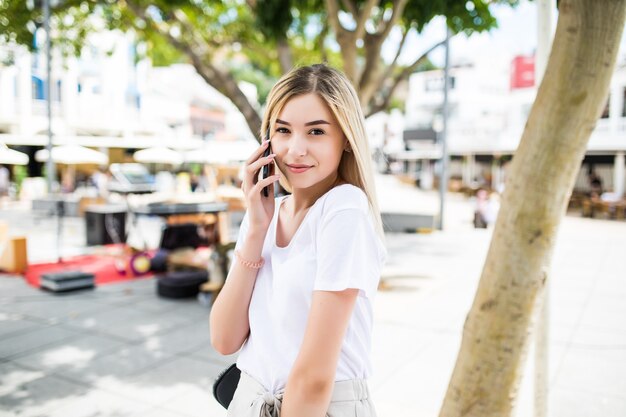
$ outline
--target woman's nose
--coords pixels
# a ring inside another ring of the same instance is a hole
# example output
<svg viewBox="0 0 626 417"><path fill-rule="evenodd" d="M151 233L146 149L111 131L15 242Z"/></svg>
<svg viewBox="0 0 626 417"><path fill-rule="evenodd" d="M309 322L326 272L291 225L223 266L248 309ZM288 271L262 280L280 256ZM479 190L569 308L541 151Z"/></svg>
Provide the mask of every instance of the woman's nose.
<svg viewBox="0 0 626 417"><path fill-rule="evenodd" d="M294 134L289 142L288 146L289 146L288 152L292 155L298 156L302 156L306 155L307 151L307 147L306 138L299 134Z"/></svg>

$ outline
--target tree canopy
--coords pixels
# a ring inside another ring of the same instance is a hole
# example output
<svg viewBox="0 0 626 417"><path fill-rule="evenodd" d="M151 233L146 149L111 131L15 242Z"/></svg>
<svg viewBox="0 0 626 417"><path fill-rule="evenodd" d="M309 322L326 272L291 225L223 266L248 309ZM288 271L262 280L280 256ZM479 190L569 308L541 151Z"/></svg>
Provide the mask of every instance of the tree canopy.
<svg viewBox="0 0 626 417"><path fill-rule="evenodd" d="M175 62L189 62L206 82L228 98L243 113L252 132L257 133L260 127L259 105L249 101L238 86L239 81L250 81L258 86L261 105L269 89L278 77L296 65L326 62L343 70L356 88L365 114L369 115L388 109L398 86L426 61L427 55L444 41L427 46L424 53L413 56L408 64L399 62L400 54L411 55L404 49L410 32L419 33L437 16L445 16L452 32L470 34L495 28L497 23L489 8L496 3L517 6L518 0L225 0L52 0L53 44L67 55L79 55L89 33L104 28L135 32L138 40L147 46L146 53L156 65L165 65ZM26 45L33 50L36 30L42 23L41 0L0 0L0 40ZM384 61L381 55L383 48L394 51L392 60Z"/></svg>

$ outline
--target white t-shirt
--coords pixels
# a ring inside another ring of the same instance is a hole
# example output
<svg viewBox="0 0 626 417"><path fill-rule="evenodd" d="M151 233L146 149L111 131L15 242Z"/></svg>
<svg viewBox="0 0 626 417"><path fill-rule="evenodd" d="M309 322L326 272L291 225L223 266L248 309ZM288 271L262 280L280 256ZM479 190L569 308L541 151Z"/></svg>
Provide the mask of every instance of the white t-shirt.
<svg viewBox="0 0 626 417"><path fill-rule="evenodd" d="M358 187L348 184L335 187L322 196L311 206L288 246L281 248L276 245L276 221L280 206L286 197L277 197L274 215L266 236L262 252L265 263L258 273L249 308L250 334L240 352L236 366L259 381L273 395L285 387L291 369L298 354L304 335L314 290L341 291L352 287L360 290L342 345L335 377L335 381L369 377L371 370L370 354L373 319L372 305L377 289L383 264L387 254L383 243L376 232L365 193ZM248 227L247 213L242 222L236 247L242 246Z"/></svg>

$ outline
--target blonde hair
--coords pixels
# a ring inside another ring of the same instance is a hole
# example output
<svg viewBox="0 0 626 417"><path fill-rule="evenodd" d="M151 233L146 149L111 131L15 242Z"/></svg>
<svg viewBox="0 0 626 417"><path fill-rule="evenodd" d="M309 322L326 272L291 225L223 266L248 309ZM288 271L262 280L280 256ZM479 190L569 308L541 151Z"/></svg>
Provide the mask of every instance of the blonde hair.
<svg viewBox="0 0 626 417"><path fill-rule="evenodd" d="M261 137L265 138L267 129L273 130L273 125L287 102L297 96L313 93L318 95L326 104L338 122L345 137L348 140L351 152L343 152L338 169L339 178L363 190L368 200L371 213L378 233L384 241L384 235L381 217L376 194L370 149L365 129L365 121L357 94L347 77L339 71L323 64L317 64L310 66L296 68L284 75L270 91L261 127ZM282 175L280 183L288 191L292 190L291 184Z"/></svg>

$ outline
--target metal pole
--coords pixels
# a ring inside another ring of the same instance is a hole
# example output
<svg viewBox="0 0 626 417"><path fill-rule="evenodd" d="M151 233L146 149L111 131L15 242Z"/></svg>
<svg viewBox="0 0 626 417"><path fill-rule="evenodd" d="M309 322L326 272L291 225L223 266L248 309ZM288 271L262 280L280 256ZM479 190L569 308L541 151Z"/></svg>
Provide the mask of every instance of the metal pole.
<svg viewBox="0 0 626 417"><path fill-rule="evenodd" d="M439 183L440 199L440 203L439 222L438 229L443 231L444 223L445 197L447 190L448 177L447 168L447 162L448 158L447 147L448 117L448 104L449 82L449 42L451 34L450 30L446 24L445 55L444 80L444 95L442 113L442 129L438 136L439 141L442 151L442 155L440 165L440 179Z"/></svg>
<svg viewBox="0 0 626 417"><path fill-rule="evenodd" d="M550 280L548 274L545 285L538 319L535 331L534 357L535 361L534 388L534 417L547 417L549 413L549 346L548 342L549 336L550 294ZM537 51L535 61L535 85L538 87L543 77L551 49L552 35L552 20L555 7L554 0L538 0L537 5Z"/></svg>
<svg viewBox="0 0 626 417"><path fill-rule="evenodd" d="M51 45L50 22L50 7L49 0L43 0L44 28L46 35L46 69L47 73L46 80L46 87L45 92L47 109L48 127L47 131L48 139L47 147L48 153L48 159L46 162L46 168L48 191L50 193L54 192L55 167L52 158L52 145L53 141L52 124L51 85L52 81L51 74Z"/></svg>

